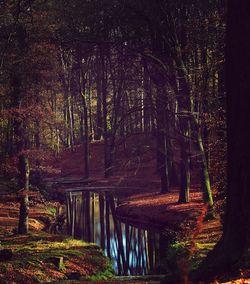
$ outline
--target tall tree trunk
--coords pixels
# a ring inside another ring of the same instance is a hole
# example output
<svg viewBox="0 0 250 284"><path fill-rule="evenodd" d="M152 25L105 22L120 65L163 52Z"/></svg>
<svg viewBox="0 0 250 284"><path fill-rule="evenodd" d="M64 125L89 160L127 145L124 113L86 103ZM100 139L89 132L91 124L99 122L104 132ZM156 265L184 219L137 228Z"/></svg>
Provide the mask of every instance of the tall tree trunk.
<svg viewBox="0 0 250 284"><path fill-rule="evenodd" d="M101 61L102 69L101 67L102 73L101 72L102 92L102 97L103 117L103 126L104 146L104 177L107 178L111 175L111 169L110 150L109 144L108 129L107 121L108 117L107 100L107 76L106 72L105 55L104 49L102 46L100 51L101 57Z"/></svg>
<svg viewBox="0 0 250 284"><path fill-rule="evenodd" d="M213 206L213 199L210 181L208 166L207 162L207 158L205 150L203 144L201 130L200 127L197 131L198 133L197 135L198 145L200 153L201 162L202 178L203 199L205 203L207 203L209 206L209 211L212 210Z"/></svg>
<svg viewBox="0 0 250 284"><path fill-rule="evenodd" d="M246 36L250 31L250 19L249 21L250 6L248 2L232 0L228 2L228 15L226 59L227 118L228 156L228 177L228 186L226 194L226 212L223 229L223 234L220 240L212 251L210 252L200 268L200 272L204 275L204 271L212 273L215 271L220 272L227 272L237 267L249 249L250 241L250 228L249 224L250 216L249 204L250 200L250 154L249 139L250 127L249 123L250 119L249 102L250 74L249 61L250 63L250 43Z"/></svg>
<svg viewBox="0 0 250 284"><path fill-rule="evenodd" d="M68 121L68 125L69 133L68 131L69 138L68 136L69 141L69 145L70 145L72 151L73 151L74 141L74 115L72 105L72 99L73 99L71 94L70 93L70 88L69 86L69 91L67 95L67 101L68 99L67 106Z"/></svg>
<svg viewBox="0 0 250 284"><path fill-rule="evenodd" d="M187 121L183 121L179 124L181 124L180 128L181 130L180 140L181 154L181 163L180 167L181 175L181 182L180 187L181 185L179 197L178 203L188 203L189 201L190 180L190 158L189 153L190 147L188 139L190 138L186 137L189 135L189 128L188 123Z"/></svg>
<svg viewBox="0 0 250 284"><path fill-rule="evenodd" d="M91 81L91 72L88 73L87 83L87 87L88 101L88 110L89 110L88 112L89 116L88 121L89 119L89 140L92 141L94 139L93 134L93 125L92 108L92 98Z"/></svg>
<svg viewBox="0 0 250 284"><path fill-rule="evenodd" d="M169 176L167 154L168 156L167 145L167 140L170 137L166 137L167 112L166 96L163 90L163 87L158 87L157 90L157 157L158 171L160 175L161 181L161 193L164 193L169 192Z"/></svg>
<svg viewBox="0 0 250 284"><path fill-rule="evenodd" d="M144 123L144 129L146 136L151 132L154 127L153 116L153 105L154 105L152 97L151 83L149 74L148 74L145 60L143 60L143 82L144 102L144 107L143 111Z"/></svg>
<svg viewBox="0 0 250 284"><path fill-rule="evenodd" d="M179 203L185 203L189 202L190 178L191 174L190 167L190 113L191 109L190 94L190 90L187 77L186 76L184 62L180 59L177 65L178 69L179 83L179 88L178 92L179 96L178 98L179 118L179 125L180 133L179 138L181 153L181 162L180 166L181 178L181 185L179 197Z"/></svg>
<svg viewBox="0 0 250 284"><path fill-rule="evenodd" d="M16 153L18 157L19 184L21 197L20 200L20 209L19 218L18 233L23 234L28 233L28 221L29 201L28 197L29 181L29 175L30 171L28 158L23 154L25 147L25 120L21 120L16 117L13 122L13 130L15 135L16 143ZM13 89L13 106L19 108L21 107L22 95L22 84L20 74L18 74L17 70L14 70L12 74L11 78Z"/></svg>
<svg viewBox="0 0 250 284"><path fill-rule="evenodd" d="M156 108L157 134L157 164L161 179L161 192L164 193L169 191L169 180L168 157L167 148L168 144L167 139L170 139L166 135L166 125L168 118L167 102L167 98L165 92L166 87L167 83L166 70L163 70L160 64L154 62L151 67L152 69L151 78L155 85L157 90L156 104ZM154 27L155 29L152 28L151 33L151 39L154 53L159 59L160 62L162 57L163 59L166 51L163 43L163 35L162 30L158 27ZM155 1L154 5L154 9L159 9L159 3Z"/></svg>
<svg viewBox="0 0 250 284"><path fill-rule="evenodd" d="M29 163L28 158L23 155L19 155L19 183L21 187L21 191L20 195L21 195L20 207L19 216L18 233L21 234L27 234L28 232L28 222L29 202L28 194L29 186L29 172L30 174Z"/></svg>
<svg viewBox="0 0 250 284"><path fill-rule="evenodd" d="M84 158L85 174L85 178L89 178L89 155L90 157L89 150L89 133L88 114L88 109L86 97L86 91L85 80L83 76L83 72L80 72L79 77L79 81L80 93L82 98L83 106L84 127L84 142L83 140L84 146Z"/></svg>
<svg viewBox="0 0 250 284"><path fill-rule="evenodd" d="M83 100L84 114L84 149L85 173L85 178L89 178L89 155L90 157L89 148L89 136L88 119L88 112L87 107L86 100L85 96L83 96Z"/></svg>
<svg viewBox="0 0 250 284"><path fill-rule="evenodd" d="M102 104L103 96L102 91L103 93L102 79L103 73L102 75L103 59L101 56L100 60L98 57L97 60L97 67L98 65L96 84L97 98L97 102L96 121L96 125L95 138L96 140L100 140L103 134L103 121Z"/></svg>

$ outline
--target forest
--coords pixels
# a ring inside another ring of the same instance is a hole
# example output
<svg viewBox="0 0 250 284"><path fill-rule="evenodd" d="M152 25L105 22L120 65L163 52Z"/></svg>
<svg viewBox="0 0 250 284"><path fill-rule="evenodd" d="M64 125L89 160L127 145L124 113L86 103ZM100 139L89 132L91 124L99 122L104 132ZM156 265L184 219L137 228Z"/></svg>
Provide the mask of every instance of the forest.
<svg viewBox="0 0 250 284"><path fill-rule="evenodd" d="M250 117L248 95L250 84L250 44L247 39L250 29L250 4L246 1L224 0L0 0L0 283L151 283L250 283L250 170L249 123Z"/></svg>

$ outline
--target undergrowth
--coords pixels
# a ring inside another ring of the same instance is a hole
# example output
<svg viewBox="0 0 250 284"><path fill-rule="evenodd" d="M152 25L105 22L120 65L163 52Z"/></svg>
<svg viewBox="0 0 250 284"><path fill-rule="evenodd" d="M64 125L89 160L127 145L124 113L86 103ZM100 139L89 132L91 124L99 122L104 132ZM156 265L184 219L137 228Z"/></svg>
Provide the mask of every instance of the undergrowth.
<svg viewBox="0 0 250 284"><path fill-rule="evenodd" d="M13 252L13 256L12 260L5 262L0 262L0 283L6 284L11 282L16 283L44 283L61 280L71 279L77 274L80 279L84 279L87 277L90 279L106 279L112 277L113 273L109 260L105 257L100 249L94 244L90 244L79 240L75 240L61 235L52 235L42 232L26 235L28 236L10 236L2 239L0 249L11 249ZM63 257L63 265L59 268L50 259Z"/></svg>

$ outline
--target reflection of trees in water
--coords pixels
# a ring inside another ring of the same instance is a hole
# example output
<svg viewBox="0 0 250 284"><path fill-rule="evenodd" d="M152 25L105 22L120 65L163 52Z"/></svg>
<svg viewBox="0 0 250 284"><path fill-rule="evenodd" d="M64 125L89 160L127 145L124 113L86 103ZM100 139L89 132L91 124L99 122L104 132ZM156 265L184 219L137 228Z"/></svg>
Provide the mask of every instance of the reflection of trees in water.
<svg viewBox="0 0 250 284"><path fill-rule="evenodd" d="M84 240L88 242L94 242L101 246L107 255L113 260L114 268L119 275L132 275L153 274L159 272L160 260L161 255L159 246L162 245L162 238L159 233L156 233L149 230L140 229L125 223L120 222L117 218L115 213L115 209L117 205L117 199L113 197L111 193L105 193L83 192L79 193L69 192L67 196L67 222L68 234L76 238Z"/></svg>

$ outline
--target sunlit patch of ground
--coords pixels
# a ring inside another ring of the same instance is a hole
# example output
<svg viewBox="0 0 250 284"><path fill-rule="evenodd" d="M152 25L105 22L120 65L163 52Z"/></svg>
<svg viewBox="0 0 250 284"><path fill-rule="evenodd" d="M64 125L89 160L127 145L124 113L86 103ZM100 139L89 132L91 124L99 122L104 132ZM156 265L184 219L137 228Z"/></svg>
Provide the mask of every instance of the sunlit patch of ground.
<svg viewBox="0 0 250 284"><path fill-rule="evenodd" d="M18 225L19 211L19 204L16 200L16 202L12 201L13 202L0 203L0 237L6 235L6 233L9 233L16 229ZM30 207L29 212L29 226L32 231L39 231L45 228L45 224L41 220L47 217L48 218L53 218L53 214L50 208L54 208L56 207L56 203L50 203L44 204L40 203L42 204L37 204L34 206Z"/></svg>
<svg viewBox="0 0 250 284"><path fill-rule="evenodd" d="M0 283L12 284L19 283L44 283L62 280L74 277L86 277L107 278L112 275L112 270L109 261L96 246L80 241L71 239L61 235L52 235L41 231L46 225L43 221L45 217L53 220L56 209L57 203L42 203L33 205L29 211L29 223L30 233L27 235L19 235L15 234L18 225L19 203L12 201L13 202L0 203L0 250L5 249L11 249L13 252L13 258L9 261L0 261ZM58 269L56 265L50 261L50 257L63 257L63 269Z"/></svg>
<svg viewBox="0 0 250 284"><path fill-rule="evenodd" d="M204 206L202 199L202 193L198 192L190 192L190 202L186 204L179 204L178 201L179 194L177 190L174 191L166 194L160 194L159 192L149 193L144 193L138 194L128 199L117 208L118 215L122 216L129 219L134 219L141 223L157 225L160 227L165 227L167 226L176 229L180 229L184 222L189 220L190 218L194 219L198 216Z"/></svg>
<svg viewBox="0 0 250 284"><path fill-rule="evenodd" d="M39 232L21 236L15 235L7 237L1 239L1 249L11 249L13 252L13 257L11 261L0 262L0 283L44 283L66 279L75 273L80 277L96 276L97 278L108 277L112 276L112 271L109 262L97 246L86 243L82 241L72 239L59 235L50 235L46 233ZM60 269L55 265L51 259L54 257L63 257L63 265Z"/></svg>

